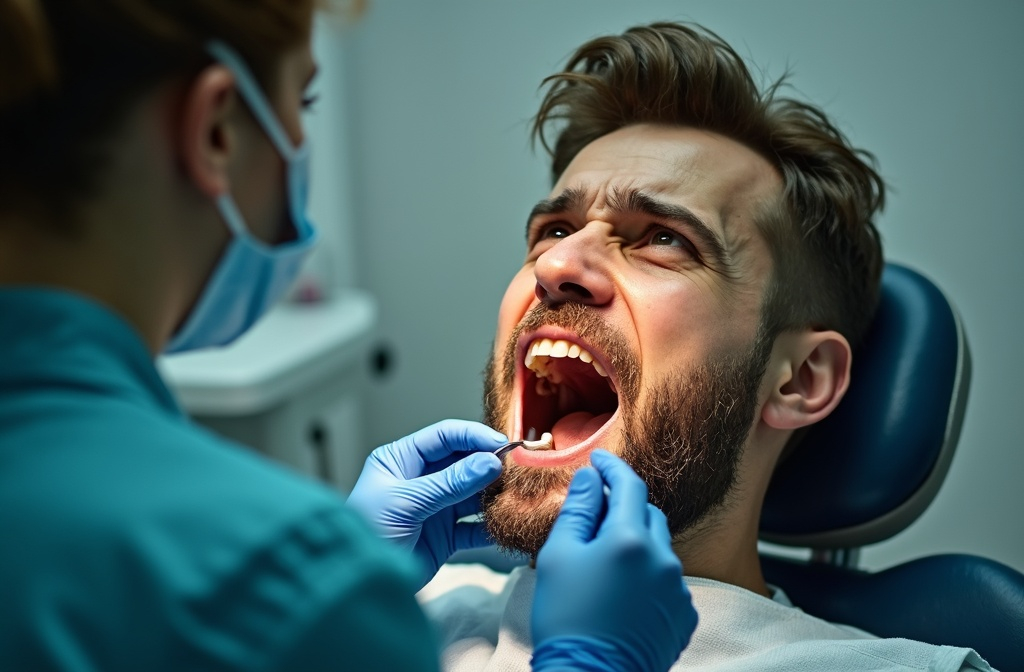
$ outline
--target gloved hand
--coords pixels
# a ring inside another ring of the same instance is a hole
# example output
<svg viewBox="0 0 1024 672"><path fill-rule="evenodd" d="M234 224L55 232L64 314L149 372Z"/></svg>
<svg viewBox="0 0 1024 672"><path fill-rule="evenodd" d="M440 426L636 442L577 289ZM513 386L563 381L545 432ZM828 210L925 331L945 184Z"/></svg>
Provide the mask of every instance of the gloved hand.
<svg viewBox="0 0 1024 672"><path fill-rule="evenodd" d="M647 487L623 460L600 449L591 454L592 468L583 468L575 474L558 518L536 561L537 581L531 621L534 648L533 667L534 671L555 669L637 671L667 670L685 648L697 624L697 615L682 577L682 566L672 550L666 518L660 510L647 502ZM611 489L607 499L604 493L605 483Z"/></svg>
<svg viewBox="0 0 1024 672"><path fill-rule="evenodd" d="M434 576L440 566L457 550L479 547L491 543L485 534L482 523L457 523L458 519L480 512L480 502L477 493L498 477L502 469L501 460L491 453L508 440L503 435L480 423L452 420L445 420L373 451L368 458L347 502L370 522L381 536L412 552L425 568L421 586Z"/></svg>

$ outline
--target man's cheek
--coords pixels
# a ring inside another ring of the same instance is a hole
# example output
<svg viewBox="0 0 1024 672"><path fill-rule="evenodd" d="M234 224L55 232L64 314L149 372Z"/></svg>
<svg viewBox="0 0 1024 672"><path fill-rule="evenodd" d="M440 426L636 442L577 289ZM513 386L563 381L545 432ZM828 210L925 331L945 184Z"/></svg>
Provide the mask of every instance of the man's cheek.
<svg viewBox="0 0 1024 672"><path fill-rule="evenodd" d="M535 289L536 282L531 272L524 268L511 281L503 297L499 311L499 334L507 339L515 325L521 320L531 307L535 299Z"/></svg>

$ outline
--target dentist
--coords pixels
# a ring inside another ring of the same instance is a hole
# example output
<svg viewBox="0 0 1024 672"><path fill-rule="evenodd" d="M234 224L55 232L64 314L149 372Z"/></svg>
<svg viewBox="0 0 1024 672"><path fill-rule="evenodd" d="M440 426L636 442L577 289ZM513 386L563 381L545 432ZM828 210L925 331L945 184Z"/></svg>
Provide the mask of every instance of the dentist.
<svg viewBox="0 0 1024 672"><path fill-rule="evenodd" d="M454 551L488 543L478 524L457 522L478 510L476 494L499 475L502 463L491 453L506 438L477 423L445 421L373 452L347 504L332 490L297 476L188 422L152 364L155 354L228 344L252 326L290 284L317 235L306 214L308 151L299 117L314 68L309 41L314 0L0 0L0 533L0 668L15 670L432 670L438 666L436 643L413 595ZM645 486L623 462L598 451L593 467L579 471L549 542L538 555L534 670L639 670L668 668L686 644L696 622L661 512L648 504ZM649 601L648 618L618 623L616 594ZM617 591L579 590L611 583L625 587Z"/></svg>

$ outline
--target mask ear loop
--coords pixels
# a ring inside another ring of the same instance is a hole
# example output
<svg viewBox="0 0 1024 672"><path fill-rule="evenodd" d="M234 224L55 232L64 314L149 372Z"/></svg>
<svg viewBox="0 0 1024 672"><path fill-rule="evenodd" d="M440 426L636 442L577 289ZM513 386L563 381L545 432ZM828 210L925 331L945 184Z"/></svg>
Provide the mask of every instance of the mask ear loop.
<svg viewBox="0 0 1024 672"><path fill-rule="evenodd" d="M234 75L237 90L282 158L289 164L308 163L308 144L294 145L281 123L258 82L241 55L226 43L220 40L211 40L206 45L206 50L214 60L225 66ZM230 193L226 192L217 197L216 204L223 218L235 236L246 238L261 251L269 252L276 247L268 245L252 236ZM311 226L301 213L292 213L293 224L299 238L307 238L316 235ZM293 181L295 170L289 170L288 180Z"/></svg>
<svg viewBox="0 0 1024 672"><path fill-rule="evenodd" d="M291 161L298 155L298 150L279 121L256 79L242 57L232 47L220 40L212 40L206 44L206 50L214 59L229 69L235 77L237 88L258 121L283 158Z"/></svg>

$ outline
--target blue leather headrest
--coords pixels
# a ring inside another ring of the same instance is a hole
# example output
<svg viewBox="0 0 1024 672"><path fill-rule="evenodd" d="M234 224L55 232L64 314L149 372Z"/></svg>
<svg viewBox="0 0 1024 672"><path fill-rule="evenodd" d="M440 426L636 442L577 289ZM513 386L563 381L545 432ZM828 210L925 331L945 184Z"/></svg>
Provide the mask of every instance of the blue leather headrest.
<svg viewBox="0 0 1024 672"><path fill-rule="evenodd" d="M845 398L828 418L809 429L801 442L776 470L765 501L761 521L761 538L769 542L818 548L850 548L880 541L896 534L916 519L932 500L947 472L958 439L970 375L969 354L959 318L940 290L922 275L900 265L888 264L884 270L879 309L861 347L854 353L850 386Z"/></svg>
<svg viewBox="0 0 1024 672"><path fill-rule="evenodd" d="M781 587L793 603L809 614L825 620L853 626L884 638L905 638L929 643L973 648L993 667L1005 672L1024 669L1024 575L1005 565L982 557L959 554L944 554L919 558L885 570L873 573L821 563L802 563L762 555L761 562L765 577L773 585Z"/></svg>

